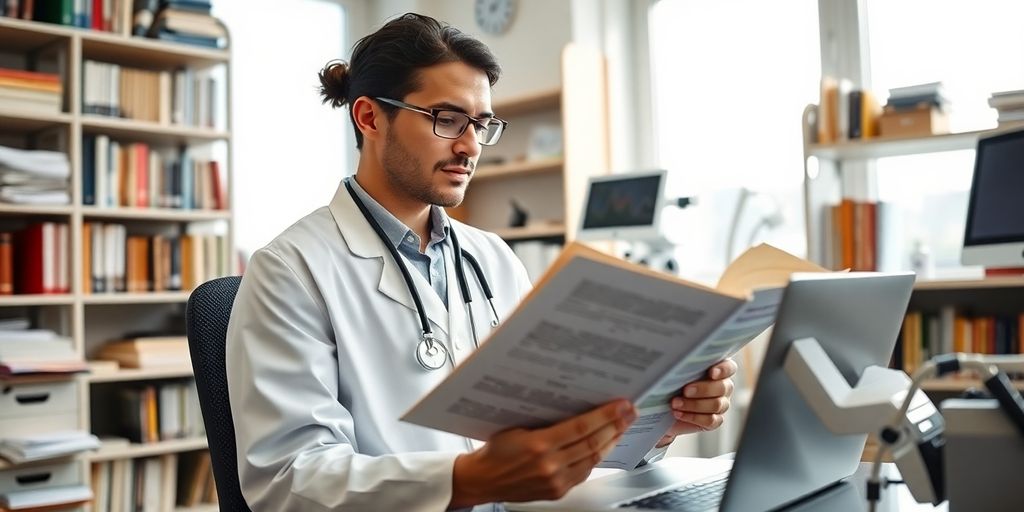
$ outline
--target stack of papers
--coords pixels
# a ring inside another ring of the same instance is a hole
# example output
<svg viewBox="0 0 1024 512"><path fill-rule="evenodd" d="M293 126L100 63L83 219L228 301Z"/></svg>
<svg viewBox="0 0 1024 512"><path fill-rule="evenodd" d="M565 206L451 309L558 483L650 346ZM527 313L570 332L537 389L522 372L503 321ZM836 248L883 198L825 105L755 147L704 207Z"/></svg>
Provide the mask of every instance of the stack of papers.
<svg viewBox="0 0 1024 512"><path fill-rule="evenodd" d="M58 335L55 331L43 329L30 329L27 320L14 319L0 322L0 376L9 376L25 374L52 373L71 373L85 371L87 367L77 354L70 338Z"/></svg>
<svg viewBox="0 0 1024 512"><path fill-rule="evenodd" d="M3 509L12 511L32 509L86 502L91 500L93 496L90 487L83 485L70 485L20 491L10 491L0 494L0 505Z"/></svg>
<svg viewBox="0 0 1024 512"><path fill-rule="evenodd" d="M24 204L61 205L70 204L69 182L70 166L67 155L62 152L35 150L24 150L0 146L0 202Z"/></svg>
<svg viewBox="0 0 1024 512"><path fill-rule="evenodd" d="M82 431L64 431L0 439L0 455L16 464L65 456L70 455L84 451L97 449L101 446L99 439L90 433Z"/></svg>

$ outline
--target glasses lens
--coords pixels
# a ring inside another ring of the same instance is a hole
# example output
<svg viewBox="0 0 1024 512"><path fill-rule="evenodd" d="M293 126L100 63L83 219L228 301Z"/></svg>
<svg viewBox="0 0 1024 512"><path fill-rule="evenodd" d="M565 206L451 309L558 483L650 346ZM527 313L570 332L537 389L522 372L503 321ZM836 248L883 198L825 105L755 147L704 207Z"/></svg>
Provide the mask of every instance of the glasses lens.
<svg viewBox="0 0 1024 512"><path fill-rule="evenodd" d="M441 137L450 138L458 138L463 132L469 122L469 118L464 114L452 111L442 111L437 113L435 118L434 129L436 134Z"/></svg>
<svg viewBox="0 0 1024 512"><path fill-rule="evenodd" d="M496 119L490 119L482 128L478 130L478 139L482 145L493 145L498 141L503 131L504 123Z"/></svg>

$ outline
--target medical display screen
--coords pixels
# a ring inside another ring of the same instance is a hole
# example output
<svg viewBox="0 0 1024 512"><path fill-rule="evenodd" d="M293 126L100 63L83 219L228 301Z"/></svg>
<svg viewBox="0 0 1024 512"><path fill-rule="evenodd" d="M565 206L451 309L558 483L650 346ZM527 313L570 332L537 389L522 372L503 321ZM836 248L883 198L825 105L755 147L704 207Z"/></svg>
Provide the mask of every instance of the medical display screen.
<svg viewBox="0 0 1024 512"><path fill-rule="evenodd" d="M649 226L654 223L656 211L659 203L659 188L661 175L634 178L591 182L582 229Z"/></svg>
<svg viewBox="0 0 1024 512"><path fill-rule="evenodd" d="M1024 131L980 141L977 152L974 178L969 202L965 245L977 245L1024 241Z"/></svg>

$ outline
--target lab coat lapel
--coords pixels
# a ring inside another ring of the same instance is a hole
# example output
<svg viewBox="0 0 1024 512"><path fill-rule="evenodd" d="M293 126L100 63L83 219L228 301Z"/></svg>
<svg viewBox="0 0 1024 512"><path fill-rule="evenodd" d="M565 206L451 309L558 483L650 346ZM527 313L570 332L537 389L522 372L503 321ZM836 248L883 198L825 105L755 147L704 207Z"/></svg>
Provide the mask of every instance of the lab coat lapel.
<svg viewBox="0 0 1024 512"><path fill-rule="evenodd" d="M355 256L365 258L378 258L384 261L378 283L378 289L381 293L409 309L415 314L416 308L399 268L393 261L389 252L360 211L342 181L330 204L329 208L350 251ZM405 260L423 302L429 320L446 334L448 333L448 316L443 304L423 277Z"/></svg>

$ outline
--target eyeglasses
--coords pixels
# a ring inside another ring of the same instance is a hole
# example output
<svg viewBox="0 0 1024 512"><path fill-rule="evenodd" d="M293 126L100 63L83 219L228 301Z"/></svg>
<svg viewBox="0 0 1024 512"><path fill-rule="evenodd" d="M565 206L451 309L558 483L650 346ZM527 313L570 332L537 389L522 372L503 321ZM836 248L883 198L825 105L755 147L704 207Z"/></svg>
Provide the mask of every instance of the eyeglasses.
<svg viewBox="0 0 1024 512"><path fill-rule="evenodd" d="M433 118L433 133L439 137L450 139L456 139L462 136L469 125L473 124L478 142L482 145L493 145L497 143L508 123L496 117L477 119L457 110L441 109L425 109L397 100L381 97L375 97L375 99L392 106L423 114Z"/></svg>

